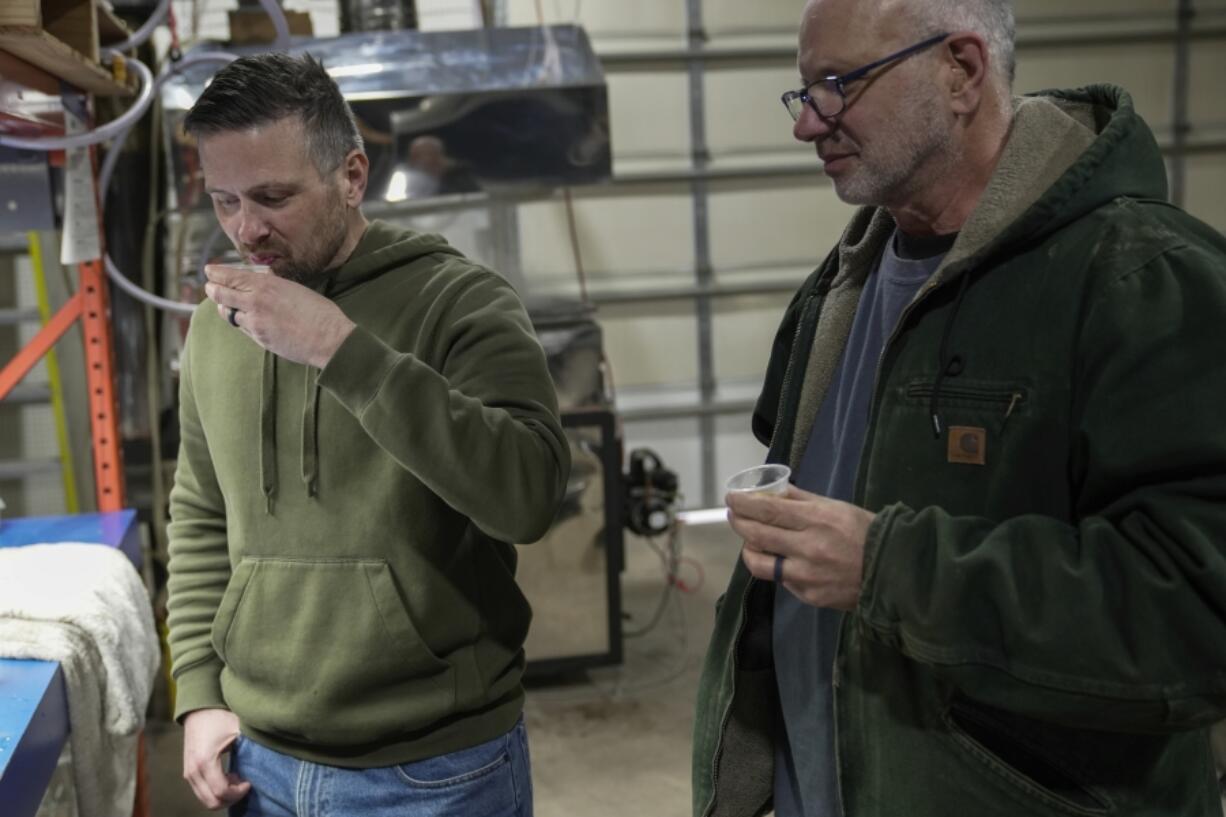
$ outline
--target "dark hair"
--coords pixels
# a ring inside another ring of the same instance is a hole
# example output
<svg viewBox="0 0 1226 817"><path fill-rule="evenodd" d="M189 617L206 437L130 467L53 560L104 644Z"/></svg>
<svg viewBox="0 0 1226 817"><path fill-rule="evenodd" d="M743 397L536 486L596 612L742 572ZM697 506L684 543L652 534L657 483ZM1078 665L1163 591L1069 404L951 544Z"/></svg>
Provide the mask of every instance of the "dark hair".
<svg viewBox="0 0 1226 817"><path fill-rule="evenodd" d="M322 64L308 54L293 56L283 53L264 53L234 60L217 73L188 113L183 123L186 132L197 137L228 131L249 129L293 116L300 116L307 138L307 149L321 175L334 171L352 150L364 147L351 110Z"/></svg>

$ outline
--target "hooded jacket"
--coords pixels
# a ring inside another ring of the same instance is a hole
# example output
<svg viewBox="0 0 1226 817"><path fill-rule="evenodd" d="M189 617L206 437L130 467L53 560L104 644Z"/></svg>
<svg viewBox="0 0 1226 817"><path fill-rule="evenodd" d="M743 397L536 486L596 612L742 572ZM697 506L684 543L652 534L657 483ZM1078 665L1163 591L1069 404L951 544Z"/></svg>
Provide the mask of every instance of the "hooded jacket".
<svg viewBox="0 0 1226 817"><path fill-rule="evenodd" d="M987 189L941 266L905 310L880 360L854 501L877 514L867 534L861 597L841 626L833 676L838 792L847 817L949 817L953 815L1220 815L1206 726L1226 715L1226 587L1226 368L1220 360L1226 315L1226 240L1168 203L1160 151L1123 90L1108 86L1049 92L1019 101L1006 147ZM769 810L779 714L771 644L773 585L753 579L739 561L719 610L699 689L693 767L695 816L746 817ZM796 294L778 333L752 427L773 460L796 465L843 348L866 275L896 225L886 211L859 210L836 249Z"/></svg>
<svg viewBox="0 0 1226 817"><path fill-rule="evenodd" d="M450 752L494 738L513 727L522 709L523 644L531 612L514 579L516 555L512 544L538 540L551 524L569 469L569 448L558 422L555 392L539 342L514 291L501 277L467 260L438 236L416 234L373 221L348 260L323 289L357 326L322 371L280 359L230 327L207 300L194 314L181 363L181 449L171 498L169 620L177 719L206 706L229 708L239 716L244 733L279 751L317 762L354 767L390 765Z"/></svg>

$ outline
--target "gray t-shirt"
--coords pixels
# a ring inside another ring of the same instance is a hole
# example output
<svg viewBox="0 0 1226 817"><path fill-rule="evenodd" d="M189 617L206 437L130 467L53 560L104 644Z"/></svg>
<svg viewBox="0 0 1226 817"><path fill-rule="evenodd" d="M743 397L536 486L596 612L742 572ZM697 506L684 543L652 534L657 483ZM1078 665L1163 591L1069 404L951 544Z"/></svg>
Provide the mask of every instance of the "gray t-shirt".
<svg viewBox="0 0 1226 817"><path fill-rule="evenodd" d="M914 240L896 232L866 282L843 356L818 413L793 482L802 489L839 500L851 501L865 437L880 355L904 308L941 262L956 236ZM810 607L782 588L776 588L772 648L787 742L776 746L774 800L776 817L839 817L831 685L837 633L842 619L841 611Z"/></svg>

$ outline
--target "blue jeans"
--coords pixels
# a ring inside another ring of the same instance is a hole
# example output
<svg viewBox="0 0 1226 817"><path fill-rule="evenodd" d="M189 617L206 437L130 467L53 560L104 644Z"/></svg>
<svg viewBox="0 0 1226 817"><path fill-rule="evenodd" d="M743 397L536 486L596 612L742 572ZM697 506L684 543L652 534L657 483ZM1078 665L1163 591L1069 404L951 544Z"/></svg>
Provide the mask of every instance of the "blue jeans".
<svg viewBox="0 0 1226 817"><path fill-rule="evenodd" d="M526 732L522 718L511 731L489 742L444 755L395 766L360 769L343 768L307 762L274 751L242 736L231 749L230 770L253 784L248 796L229 810L230 817L532 817L532 790Z"/></svg>

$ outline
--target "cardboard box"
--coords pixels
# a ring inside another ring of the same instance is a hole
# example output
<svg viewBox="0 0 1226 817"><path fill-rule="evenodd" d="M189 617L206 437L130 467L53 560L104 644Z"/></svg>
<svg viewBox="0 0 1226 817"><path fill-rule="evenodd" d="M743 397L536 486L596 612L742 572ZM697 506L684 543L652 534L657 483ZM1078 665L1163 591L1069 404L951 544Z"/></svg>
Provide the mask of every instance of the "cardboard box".
<svg viewBox="0 0 1226 817"><path fill-rule="evenodd" d="M229 12L230 42L235 45L247 45L273 42L276 38L276 32L271 20L263 9L236 9ZM313 36L313 28L309 13L297 11L284 11L291 36Z"/></svg>

